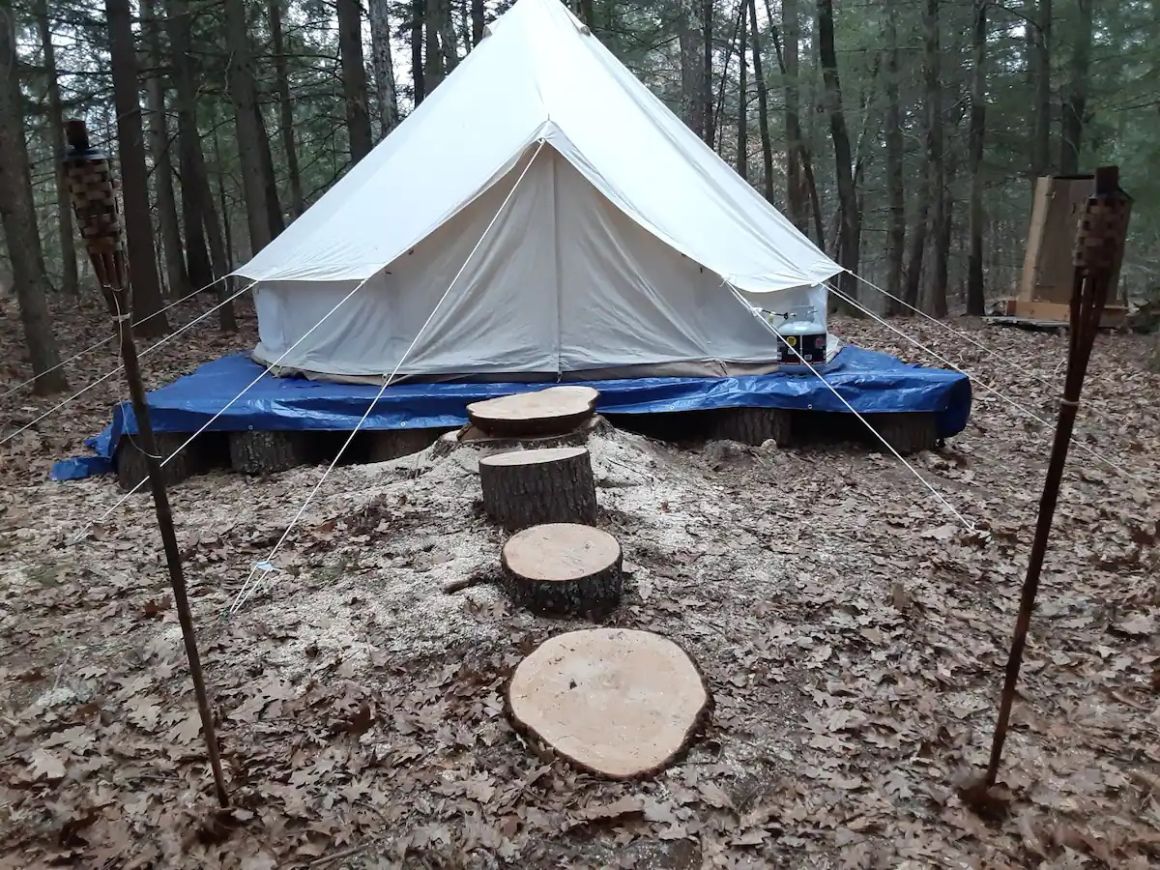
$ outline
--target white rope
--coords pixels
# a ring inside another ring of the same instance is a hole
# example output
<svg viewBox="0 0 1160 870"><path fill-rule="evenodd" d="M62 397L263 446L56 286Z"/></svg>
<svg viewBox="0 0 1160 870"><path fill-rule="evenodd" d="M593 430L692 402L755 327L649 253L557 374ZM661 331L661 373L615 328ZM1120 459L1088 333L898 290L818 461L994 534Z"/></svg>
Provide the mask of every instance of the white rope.
<svg viewBox="0 0 1160 870"><path fill-rule="evenodd" d="M899 453L889 441L883 436L840 394L838 390L823 377L811 363L807 361L793 345L789 343L773 325L745 299L733 284L727 284L737 300L806 366L853 415L859 419L884 446L918 479L920 483L936 497L948 511L952 514L971 532L976 532L974 525L961 513Z"/></svg>
<svg viewBox="0 0 1160 870"><path fill-rule="evenodd" d="M244 606L246 602L264 586L267 577L276 570L273 560L340 459L389 386L394 380L402 366L461 277L474 256L503 212L545 144L541 139L536 149L448 286L410 343L349 435L297 511L289 524L266 558L256 563L228 609L228 615L233 616Z"/></svg>
<svg viewBox="0 0 1160 870"><path fill-rule="evenodd" d="M26 386L80 358L112 341L115 336L112 334L38 374L0 393L0 400ZM162 314L192 297L209 289L226 278L227 275L216 279L210 283L181 297L163 308L136 321L133 325L138 326Z"/></svg>
<svg viewBox="0 0 1160 870"><path fill-rule="evenodd" d="M966 377L973 383L1006 402L1025 416L1036 421L1046 427L1051 428L1050 422L987 383L980 380L974 375L896 327L831 284L827 283L827 287L840 298L938 360ZM1143 480L1124 468L1083 443L1073 434L1071 440L1075 446L1124 476L1143 485Z"/></svg>
<svg viewBox="0 0 1160 870"><path fill-rule="evenodd" d="M1003 354L990 348L965 332L956 329L943 321L928 314L920 309L853 272L849 272L854 278L939 326L941 328L955 335L982 350L989 355L997 358L1026 376L1054 389L1057 385L1051 382Z"/></svg>
<svg viewBox="0 0 1160 870"><path fill-rule="evenodd" d="M18 429L12 432L0 440L0 447L98 385L123 370L123 363L61 401ZM187 323L144 350L138 355L143 358L155 350L165 345L220 308L229 303L253 287L256 282L252 282ZM125 315L119 315L115 320L123 321ZM120 329L115 335L111 335L109 340L120 335Z"/></svg>
<svg viewBox="0 0 1160 870"><path fill-rule="evenodd" d="M163 467L189 445L208 428L253 386L272 370L291 352L333 314L375 275L371 275L361 281L293 344L219 410L195 432L159 464ZM70 543L74 544L83 539L87 532L94 524L102 521L116 510L149 480L145 477L119 499L116 503L97 518L86 523Z"/></svg>

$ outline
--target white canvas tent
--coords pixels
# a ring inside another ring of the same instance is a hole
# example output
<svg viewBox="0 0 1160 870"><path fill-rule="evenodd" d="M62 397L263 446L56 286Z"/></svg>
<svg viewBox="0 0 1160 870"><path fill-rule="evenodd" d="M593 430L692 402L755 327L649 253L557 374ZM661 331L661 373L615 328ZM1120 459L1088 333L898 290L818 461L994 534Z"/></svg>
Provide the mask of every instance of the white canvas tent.
<svg viewBox="0 0 1160 870"><path fill-rule="evenodd" d="M778 356L773 337L734 297L726 281L774 312L812 307L817 318L825 317L824 281L841 270L734 172L616 60L558 0L519 0L460 65L410 116L315 204L235 274L255 280L260 332L255 358L278 367L338 379L379 378L399 367L399 375L558 378L760 370ZM356 286L356 291L313 332L305 334Z"/></svg>

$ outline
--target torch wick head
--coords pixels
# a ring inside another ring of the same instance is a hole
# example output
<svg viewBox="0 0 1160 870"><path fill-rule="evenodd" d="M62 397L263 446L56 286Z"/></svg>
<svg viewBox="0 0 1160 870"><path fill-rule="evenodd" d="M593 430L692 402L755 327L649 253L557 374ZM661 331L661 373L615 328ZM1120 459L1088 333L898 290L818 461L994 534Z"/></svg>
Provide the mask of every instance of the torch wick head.
<svg viewBox="0 0 1160 870"><path fill-rule="evenodd" d="M72 119L65 122L65 131L67 141L72 148L77 151L86 151L90 149L90 142L88 130L84 120L78 119Z"/></svg>

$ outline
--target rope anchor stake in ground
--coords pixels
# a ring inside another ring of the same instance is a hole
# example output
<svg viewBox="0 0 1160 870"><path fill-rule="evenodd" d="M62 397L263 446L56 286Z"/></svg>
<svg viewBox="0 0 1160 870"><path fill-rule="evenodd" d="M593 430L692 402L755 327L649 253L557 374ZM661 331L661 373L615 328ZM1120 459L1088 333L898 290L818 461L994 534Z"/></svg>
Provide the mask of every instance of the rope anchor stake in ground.
<svg viewBox="0 0 1160 870"><path fill-rule="evenodd" d="M985 807L994 803L986 793L996 782L1029 628L1086 371L1110 286L1118 269L1124 241L1127 210L1131 200L1118 188L1118 169L1113 166L1097 169L1094 195L1088 199L1075 243L1073 289L1070 305L1069 352L1063 393L1050 460L1041 498L1038 519L1014 630L987 771L983 781L965 789L964 797L977 807Z"/></svg>
<svg viewBox="0 0 1160 870"><path fill-rule="evenodd" d="M81 234L115 326L125 374L145 458L157 519L194 688L217 798L223 808L229 805L208 696L205 686L179 550L155 436L151 424L131 323L131 288L110 164L106 156L90 146L88 133L83 121L69 121L66 126L70 151L66 154L63 167Z"/></svg>

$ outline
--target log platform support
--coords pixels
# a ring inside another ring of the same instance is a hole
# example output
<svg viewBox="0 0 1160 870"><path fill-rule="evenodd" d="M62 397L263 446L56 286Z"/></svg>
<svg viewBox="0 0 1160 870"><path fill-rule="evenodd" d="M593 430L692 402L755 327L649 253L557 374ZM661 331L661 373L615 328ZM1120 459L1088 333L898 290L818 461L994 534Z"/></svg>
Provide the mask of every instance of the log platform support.
<svg viewBox="0 0 1160 870"><path fill-rule="evenodd" d="M265 474L283 471L310 462L310 432L249 430L229 433L229 449L231 466L235 471L246 474Z"/></svg>
<svg viewBox="0 0 1160 870"><path fill-rule="evenodd" d="M167 486L171 486L223 464L220 450L214 448L220 445L212 434L200 436L166 462L162 469L162 475ZM120 440L115 452L114 463L119 487L125 491L130 491L147 478L147 461L138 440L125 434ZM163 462L182 446L189 437L189 433L179 433L155 432L155 437L160 458ZM147 492L147 488L143 487L138 491Z"/></svg>
<svg viewBox="0 0 1160 870"><path fill-rule="evenodd" d="M553 523L530 527L512 536L503 547L501 558L506 590L515 603L541 615L601 617L614 609L619 602L622 590L622 552L617 540L607 532L588 526L570 523Z"/></svg>
<svg viewBox="0 0 1160 870"><path fill-rule="evenodd" d="M773 408L725 408L712 414L709 426L709 439L714 440L730 440L758 447L769 440L774 440L779 447L789 447L793 441L793 411Z"/></svg>
<svg viewBox="0 0 1160 870"><path fill-rule="evenodd" d="M597 508L594 477L588 450L582 447L558 447L506 452L482 458L479 463L480 478L484 507L490 517L509 531L515 531L539 524L550 523L592 523L596 520Z"/></svg>

